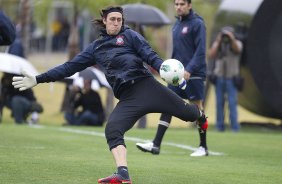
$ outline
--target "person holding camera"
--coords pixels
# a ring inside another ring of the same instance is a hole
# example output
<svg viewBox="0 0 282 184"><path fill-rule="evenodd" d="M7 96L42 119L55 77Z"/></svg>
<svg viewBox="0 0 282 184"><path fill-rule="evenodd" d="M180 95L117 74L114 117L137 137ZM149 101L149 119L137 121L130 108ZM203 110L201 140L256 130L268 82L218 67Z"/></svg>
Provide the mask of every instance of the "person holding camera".
<svg viewBox="0 0 282 184"><path fill-rule="evenodd" d="M243 46L241 41L235 38L234 31L234 27L226 26L221 29L211 47L208 52L209 59L214 61L214 67L209 78L211 82L215 85L216 99L216 107L217 111L216 118L216 127L218 131L225 131L224 118L224 108L225 100L228 99L229 113L231 124L231 128L233 132L237 132L241 129L238 123L237 98L237 94L238 90L235 85L234 80L239 74L239 70L240 58Z"/></svg>
<svg viewBox="0 0 282 184"><path fill-rule="evenodd" d="M91 80L84 79L83 84L83 89L80 89L80 87L73 85L70 90L71 99L70 106L69 110L65 112L65 118L67 121L67 125L74 125L81 126L79 125L96 126L103 126L104 120L105 120L105 116L104 109L102 103L101 98L98 92L94 91L91 87ZM80 106L82 110L80 110L79 112Z"/></svg>

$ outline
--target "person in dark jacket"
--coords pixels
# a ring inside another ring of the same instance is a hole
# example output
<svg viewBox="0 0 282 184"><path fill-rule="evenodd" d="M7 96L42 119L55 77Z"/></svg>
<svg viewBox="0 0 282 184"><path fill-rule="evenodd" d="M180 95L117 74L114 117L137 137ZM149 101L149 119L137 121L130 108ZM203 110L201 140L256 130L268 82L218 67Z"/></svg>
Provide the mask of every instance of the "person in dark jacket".
<svg viewBox="0 0 282 184"><path fill-rule="evenodd" d="M173 42L173 47L172 58L176 59L182 62L182 63L185 68L185 78L187 82L187 86L184 90L169 84L167 87L184 99L186 99L195 104L201 109L203 109L204 89L204 83L206 76L206 63L205 59L206 55L206 31L203 19L193 11L191 0L175 0L175 9L178 16L172 30ZM142 143L136 143L137 148L143 151L152 153L153 154L159 154L163 137L171 122L172 116L169 114L163 113L160 118L158 128L154 139L152 142ZM208 121L204 124L200 125L197 123L200 139L200 143L199 148L194 151L190 156L208 156L208 149L206 139L206 133L208 125Z"/></svg>
<svg viewBox="0 0 282 184"><path fill-rule="evenodd" d="M38 112L39 114L44 108L36 101L36 97L31 89L24 91L19 91L14 89L11 83L12 81L13 76L17 76L14 74L8 73L4 73L1 80L1 89L0 110L0 114L2 114L2 110L4 106L8 107L11 111L12 116L17 124L27 123L37 123L39 118ZM16 34L16 38L13 43L9 46L8 53L14 55L24 58L25 58L24 49L20 36L20 29L17 29ZM26 119L30 116L32 118L28 119Z"/></svg>
<svg viewBox="0 0 282 184"><path fill-rule="evenodd" d="M19 31L16 35L16 38L13 43L9 46L8 53L11 54L24 58L25 58L24 48L23 45Z"/></svg>
<svg viewBox="0 0 282 184"><path fill-rule="evenodd" d="M167 113L186 121L192 121L199 120L204 123L207 120L204 114L195 104L188 104L166 87L157 81L150 72L143 64L144 61L158 72L163 61L152 49L146 40L139 34L124 25L123 9L119 6L111 7L101 10L101 19L96 19L94 24L101 25L101 37L90 44L86 49L76 56L70 61L65 63L37 76L32 76L24 72L25 77L13 77L13 83L14 87L20 90L25 90L34 86L39 83L55 81L71 75L88 67L97 64L103 69L106 77L113 90L115 96L119 101L108 119L105 130L105 134L109 148L115 161L117 168L117 173L105 178L99 179L97 183L132 183L128 172L126 155L127 153L124 137L125 132L132 128L137 120L144 115L148 113Z"/></svg>
<svg viewBox="0 0 282 184"><path fill-rule="evenodd" d="M14 25L8 17L0 10L0 45L10 45L15 39L16 35L15 31L15 27Z"/></svg>
<svg viewBox="0 0 282 184"><path fill-rule="evenodd" d="M73 85L71 90L74 94L72 99L70 100L72 101L71 106L73 106L71 112L66 112L65 114L65 118L68 122L69 125L81 125L98 126L102 126L105 119L105 116L103 107L100 96L97 92L91 89L91 80L84 80L84 86L82 91L78 86ZM80 112L76 112L76 109L80 107L82 107L82 111Z"/></svg>
<svg viewBox="0 0 282 184"><path fill-rule="evenodd" d="M32 89L24 90L26 91L21 91L15 90L13 86L11 85L12 81L12 77L16 75L8 73L4 73L1 79L1 90L0 95L1 93L0 100L0 109L1 111L3 107L8 107L11 111L11 115L14 119L17 124L27 123L27 119L28 117L32 112L39 111L41 112L41 106L39 110L37 107L39 105L36 101L36 97L35 97L33 92Z"/></svg>

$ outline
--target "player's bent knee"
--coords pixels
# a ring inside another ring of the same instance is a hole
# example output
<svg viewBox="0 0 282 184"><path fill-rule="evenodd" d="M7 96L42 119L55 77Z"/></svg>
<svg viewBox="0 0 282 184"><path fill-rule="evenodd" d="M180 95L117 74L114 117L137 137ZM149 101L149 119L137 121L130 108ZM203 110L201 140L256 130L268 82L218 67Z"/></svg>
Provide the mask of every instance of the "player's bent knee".
<svg viewBox="0 0 282 184"><path fill-rule="evenodd" d="M105 134L107 141L107 142L109 146L110 150L115 147L119 145L125 145L123 135L124 137L124 133L121 131L115 128L115 126L108 126L108 123L105 130Z"/></svg>

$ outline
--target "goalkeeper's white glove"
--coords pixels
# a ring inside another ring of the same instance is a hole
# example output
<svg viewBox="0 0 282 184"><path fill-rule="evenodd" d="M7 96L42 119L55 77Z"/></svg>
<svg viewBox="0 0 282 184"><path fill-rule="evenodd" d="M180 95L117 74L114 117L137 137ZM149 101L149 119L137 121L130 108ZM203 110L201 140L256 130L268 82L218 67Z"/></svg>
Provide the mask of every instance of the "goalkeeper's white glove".
<svg viewBox="0 0 282 184"><path fill-rule="evenodd" d="M186 90L185 89L187 85L187 83L185 79L183 78L182 78L179 83L179 88L181 88L182 90Z"/></svg>
<svg viewBox="0 0 282 184"><path fill-rule="evenodd" d="M12 84L14 87L15 88L19 88L20 91L22 91L33 87L37 85L37 82L35 76L33 76L29 74L26 71L22 71L22 73L24 76L25 77L21 77L17 76L13 77L13 80Z"/></svg>

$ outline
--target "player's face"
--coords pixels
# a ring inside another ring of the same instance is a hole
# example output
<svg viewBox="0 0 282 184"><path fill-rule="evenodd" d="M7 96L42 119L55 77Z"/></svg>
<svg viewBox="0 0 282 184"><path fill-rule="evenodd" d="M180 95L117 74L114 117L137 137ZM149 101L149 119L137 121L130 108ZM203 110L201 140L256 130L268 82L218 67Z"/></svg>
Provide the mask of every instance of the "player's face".
<svg viewBox="0 0 282 184"><path fill-rule="evenodd" d="M120 32L122 24L122 14L118 12L112 12L108 14L106 19L105 17L103 20L104 25L105 23L107 34L112 35L116 35Z"/></svg>
<svg viewBox="0 0 282 184"><path fill-rule="evenodd" d="M192 4L187 2L188 1L182 0L175 0L175 9L178 16L184 16L188 14L189 14L191 7L192 9Z"/></svg>

